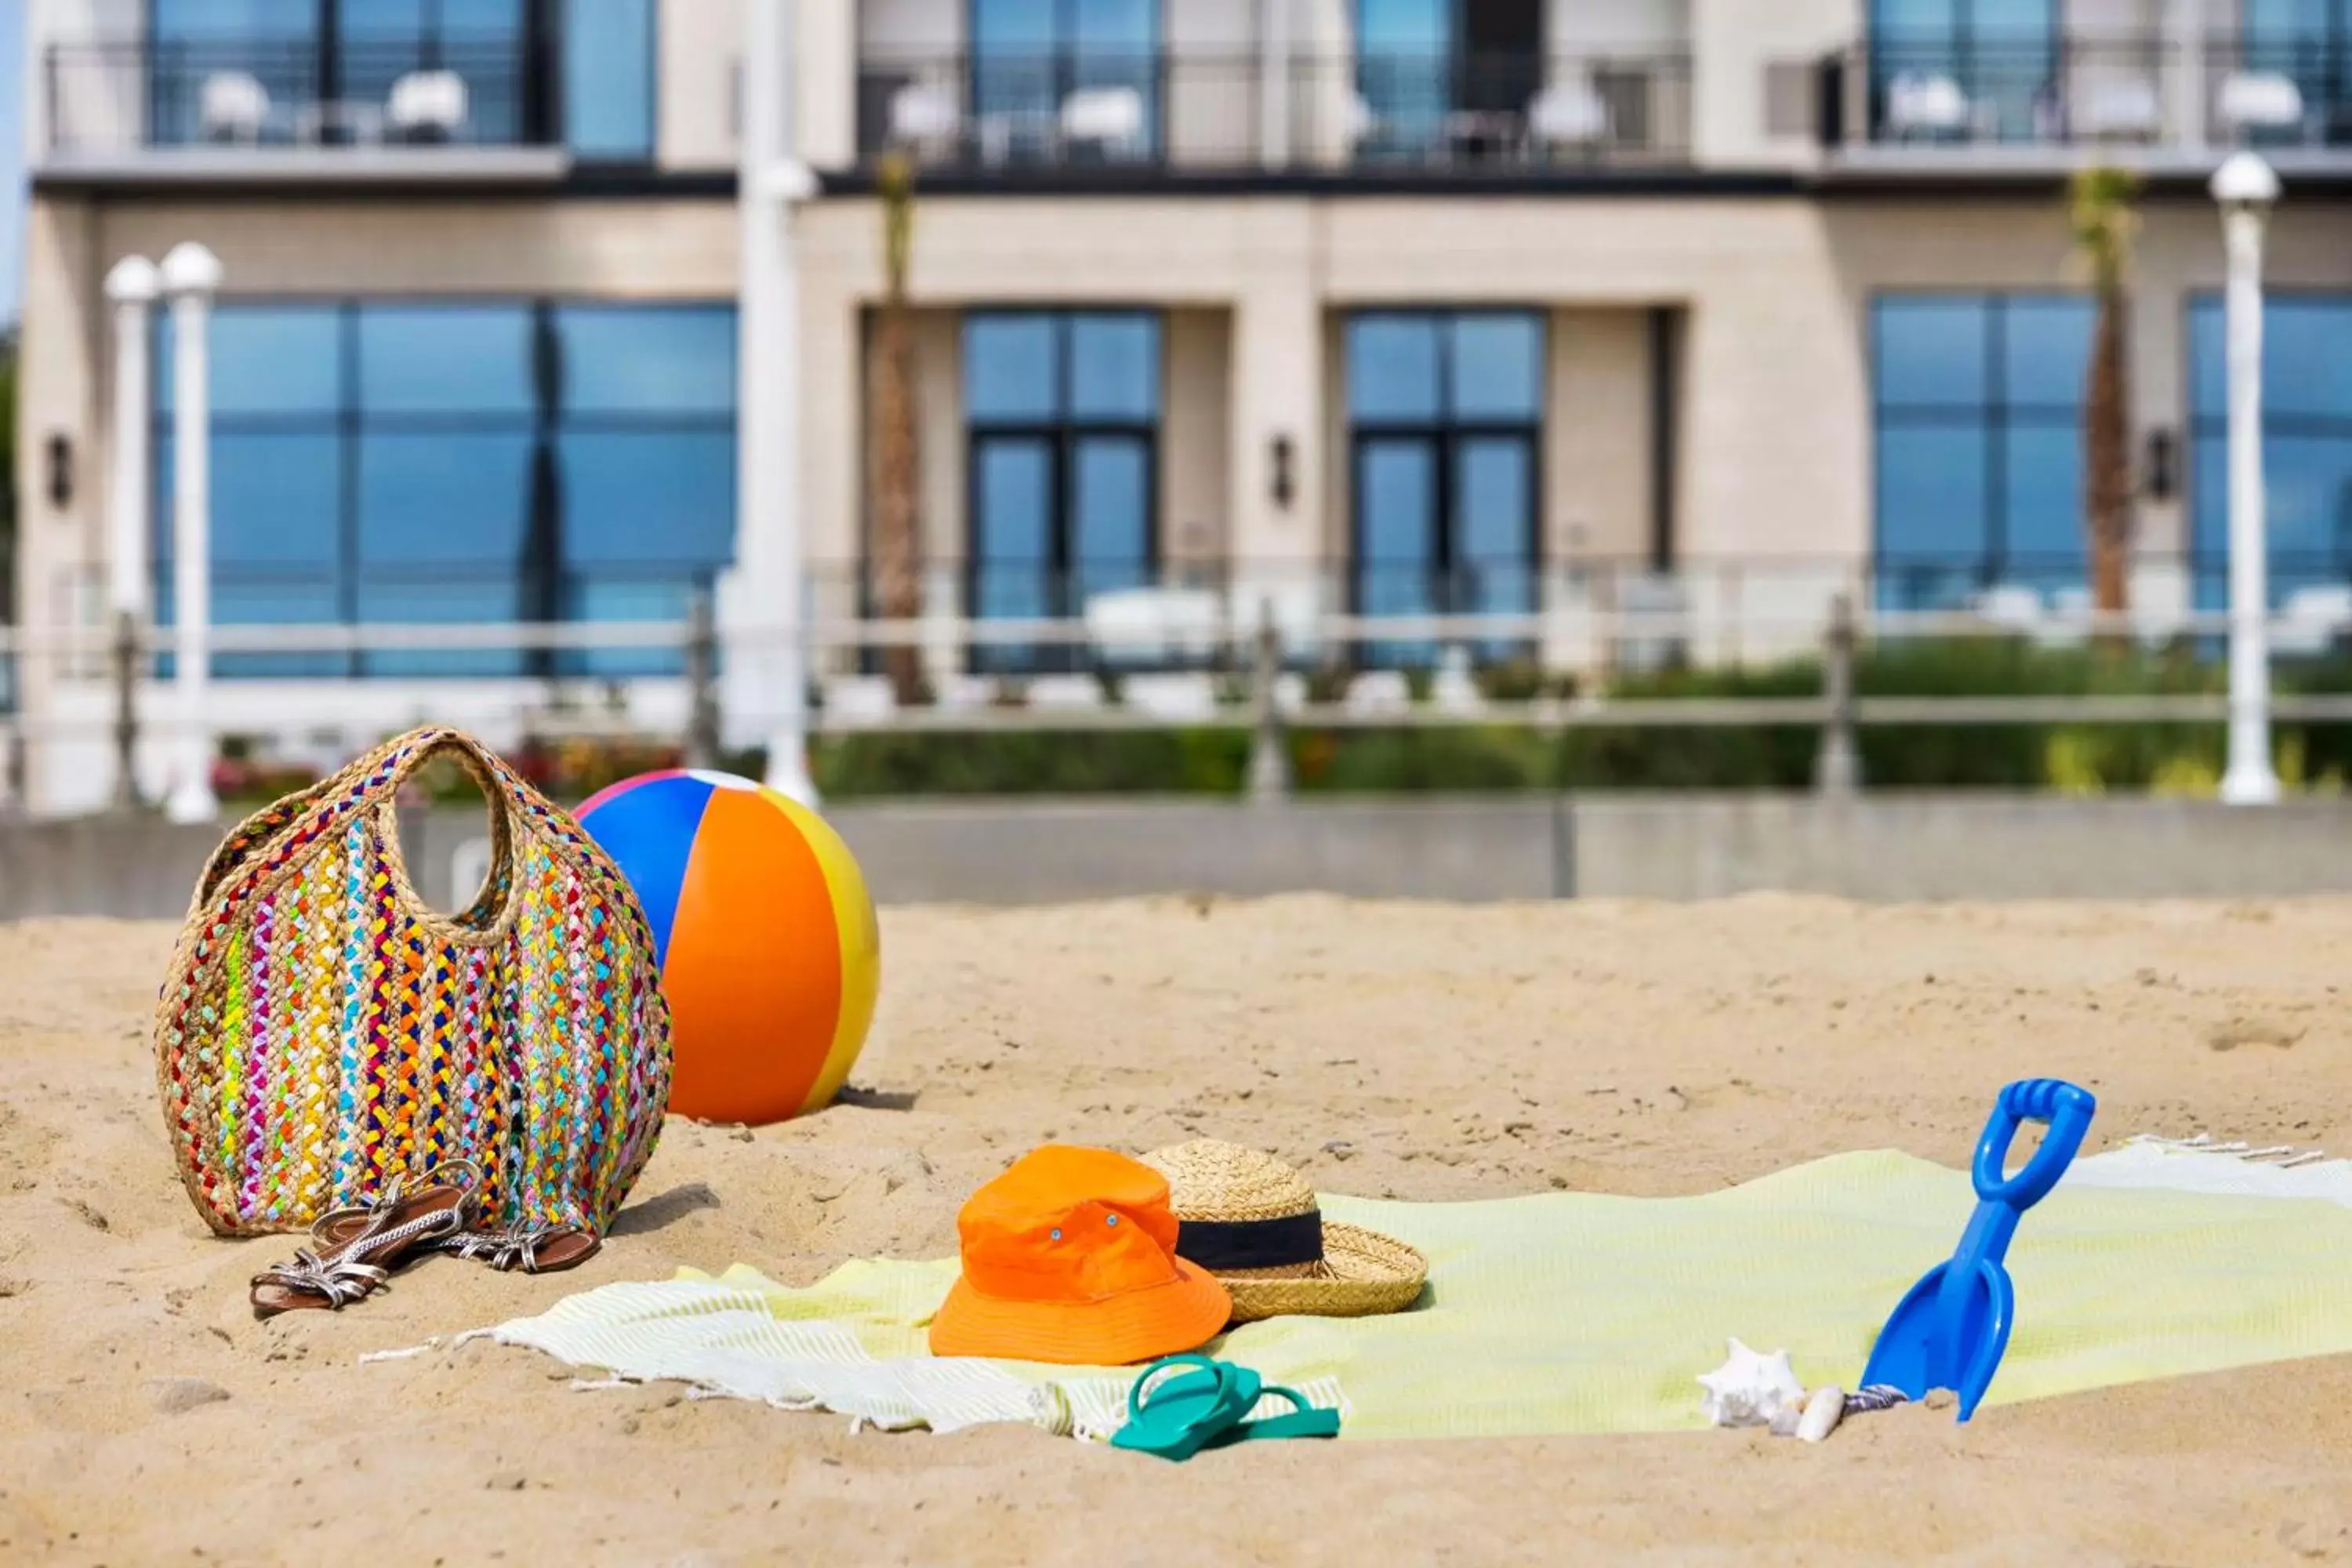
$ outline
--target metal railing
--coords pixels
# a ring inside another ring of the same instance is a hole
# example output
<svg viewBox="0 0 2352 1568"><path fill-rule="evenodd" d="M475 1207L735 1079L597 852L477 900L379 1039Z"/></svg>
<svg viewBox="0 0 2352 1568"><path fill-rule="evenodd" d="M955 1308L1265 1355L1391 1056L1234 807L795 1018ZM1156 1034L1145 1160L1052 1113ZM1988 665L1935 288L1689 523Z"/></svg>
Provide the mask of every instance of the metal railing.
<svg viewBox="0 0 2352 1568"><path fill-rule="evenodd" d="M1630 162L1675 162L1690 155L1692 111L1690 60L1683 52L1634 50L1613 53L1452 56L1391 52L1265 60L1255 55L1103 52L876 54L860 60L857 100L858 151L868 161L897 147L929 167L971 172L1223 173L1270 169L1527 173Z"/></svg>
<svg viewBox="0 0 2352 1568"><path fill-rule="evenodd" d="M555 77L525 40L375 43L351 41L328 49L316 40L256 39L50 45L43 57L47 153L64 157L128 153L159 147L304 148L443 145L519 148L553 142Z"/></svg>
<svg viewBox="0 0 2352 1568"><path fill-rule="evenodd" d="M622 679L557 673L520 679L282 680L215 685L206 744L233 734L264 753L329 744L322 766L428 716L470 724L503 745L586 739L673 747L709 762L725 732L768 734L789 715L778 694L729 683L728 664L794 641L814 674L802 716L814 734L1220 728L1254 732L1253 791L1276 794L1286 778L1286 731L1511 726L1537 729L1790 727L1818 731L1819 786L1833 792L1854 788L1855 732L1864 727L2222 723L2230 710L2221 690L2118 694L1864 695L1853 675L1860 647L1910 639L2049 637L1985 611L1863 608L1849 588L1833 588L1817 605L1759 616L1753 630L1786 651L1812 652L1822 675L1813 693L1772 697L1624 698L1608 668L1578 681L1554 680L1545 654L1582 637L1611 649L1700 648L1717 633L1689 598L1508 614L1365 616L1330 611L1285 627L1270 595L1192 632L1189 663L1134 658L1134 626L1111 632L1089 619L880 621L814 612L799 623L721 627L704 595L683 620L624 623L215 626L210 639L216 665L248 657L429 658L493 649L524 668L580 670L570 656L657 661L668 675ZM39 716L0 716L0 806L8 803L27 747L48 744L110 752L117 779L134 777L143 745L187 734L171 685L152 678L171 633L125 623L33 635L0 626L0 660L41 664L46 693ZM2352 648L2352 594L2320 626L2314 615L2279 614L2268 629L2284 655ZM856 673L869 656L908 647L921 651L927 689L914 705L900 704L887 676ZM2352 694L2287 692L2272 700L2281 722L2352 723ZM972 675L988 648L1071 649L1067 670ZM2166 624L2169 645L2214 651L2230 628L2225 614L2185 609ZM2057 626L2063 640L2147 637L2145 619L2079 613ZM1364 655L1406 645L1440 650L1434 668L1411 677ZM1477 666L1479 649L1534 649L1504 680Z"/></svg>
<svg viewBox="0 0 2352 1568"><path fill-rule="evenodd" d="M1885 32L1822 62L1823 140L1855 145L1918 147L2164 147L2184 143L2192 134L2221 145L2325 146L2352 143L2352 37L2211 35L2191 50L2168 34L1981 30L1971 34Z"/></svg>

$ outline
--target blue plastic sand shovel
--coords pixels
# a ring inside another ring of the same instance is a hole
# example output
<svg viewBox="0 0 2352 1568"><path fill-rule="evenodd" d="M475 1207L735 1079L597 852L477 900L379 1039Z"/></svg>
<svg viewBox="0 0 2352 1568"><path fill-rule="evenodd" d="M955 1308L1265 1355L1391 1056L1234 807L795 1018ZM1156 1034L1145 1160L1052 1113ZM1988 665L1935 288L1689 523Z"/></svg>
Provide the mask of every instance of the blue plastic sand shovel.
<svg viewBox="0 0 2352 1568"><path fill-rule="evenodd" d="M2096 1110L2094 1095L2063 1080L2044 1079L2013 1082L2003 1089L1975 1152L1972 1175L1979 1204L1951 1259L1934 1268L1908 1291L1877 1336L1860 1385L1891 1384L1916 1401L1934 1388L1950 1388L1958 1395L1958 1421L1968 1422L1989 1386L2006 1349L2013 1322L2014 1293L2002 1260L2021 1215L2049 1193L2076 1153ZM2013 1177L2002 1175L2009 1147L2022 1121L2044 1121L2048 1129L2028 1163Z"/></svg>

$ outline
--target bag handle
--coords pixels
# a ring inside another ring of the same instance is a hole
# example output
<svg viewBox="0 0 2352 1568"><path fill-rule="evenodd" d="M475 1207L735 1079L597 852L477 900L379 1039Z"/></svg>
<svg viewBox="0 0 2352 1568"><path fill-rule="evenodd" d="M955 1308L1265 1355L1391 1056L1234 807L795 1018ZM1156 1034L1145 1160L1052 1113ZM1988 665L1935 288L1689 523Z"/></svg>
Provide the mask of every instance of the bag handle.
<svg viewBox="0 0 2352 1568"><path fill-rule="evenodd" d="M503 763L472 735L452 728L435 727L417 730L390 743L398 756L373 810L394 895L414 919L447 941L486 946L504 938L516 915L513 885L515 823L509 776ZM433 909L416 892L402 850L397 818L399 791L428 763L446 756L455 761L469 776L486 799L491 839L491 858L486 881L471 904L455 917Z"/></svg>

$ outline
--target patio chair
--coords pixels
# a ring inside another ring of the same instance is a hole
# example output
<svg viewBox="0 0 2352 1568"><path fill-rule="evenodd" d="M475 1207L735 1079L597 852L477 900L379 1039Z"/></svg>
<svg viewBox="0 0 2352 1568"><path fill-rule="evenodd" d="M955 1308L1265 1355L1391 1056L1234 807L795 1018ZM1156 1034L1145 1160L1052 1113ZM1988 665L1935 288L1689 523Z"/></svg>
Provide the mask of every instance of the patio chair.
<svg viewBox="0 0 2352 1568"><path fill-rule="evenodd" d="M448 142L462 139L469 115L469 92L464 79L454 71L436 69L407 73L394 82L386 106L386 122L393 140L410 142Z"/></svg>
<svg viewBox="0 0 2352 1568"><path fill-rule="evenodd" d="M1973 121L1969 100L1957 80L1946 74L1906 71L1895 76L1887 87L1885 118L1886 129L1899 141L1917 136L1933 137L1968 133Z"/></svg>
<svg viewBox="0 0 2352 1568"><path fill-rule="evenodd" d="M933 156L954 146L962 132L962 112L955 95L950 89L933 83L909 82L895 89L888 101L888 133L892 142Z"/></svg>
<svg viewBox="0 0 2352 1568"><path fill-rule="evenodd" d="M1611 140L1611 124L1607 105L1588 82L1558 82L1540 90L1530 102L1528 112L1528 137L1532 149L1541 154L1561 148L1576 149L1589 155L1598 151Z"/></svg>
<svg viewBox="0 0 2352 1568"><path fill-rule="evenodd" d="M1132 157L1140 152L1145 128L1145 107L1141 92L1132 86L1080 89L1068 95L1061 108L1058 125L1066 144L1092 146L1107 156Z"/></svg>
<svg viewBox="0 0 2352 1568"><path fill-rule="evenodd" d="M246 71L215 71L204 79L199 91L199 119L204 141L252 145L259 141L270 116L271 103L268 90L256 77Z"/></svg>
<svg viewBox="0 0 2352 1568"><path fill-rule="evenodd" d="M2282 73L2263 71L2231 73L2221 84L2217 98L2218 117L2227 130L2237 136L2258 132L2296 132L2306 128L2306 107L2302 90L2293 79Z"/></svg>
<svg viewBox="0 0 2352 1568"><path fill-rule="evenodd" d="M2087 86L2074 114L2073 130L2077 135L2093 140L2153 141L2161 133L2163 116L2156 82L2143 77L2122 77L2095 81Z"/></svg>
<svg viewBox="0 0 2352 1568"><path fill-rule="evenodd" d="M2285 595L2272 640L2273 651L2287 657L2314 657L2326 653L2352 628L2352 588L2342 584L2320 584L2298 588Z"/></svg>

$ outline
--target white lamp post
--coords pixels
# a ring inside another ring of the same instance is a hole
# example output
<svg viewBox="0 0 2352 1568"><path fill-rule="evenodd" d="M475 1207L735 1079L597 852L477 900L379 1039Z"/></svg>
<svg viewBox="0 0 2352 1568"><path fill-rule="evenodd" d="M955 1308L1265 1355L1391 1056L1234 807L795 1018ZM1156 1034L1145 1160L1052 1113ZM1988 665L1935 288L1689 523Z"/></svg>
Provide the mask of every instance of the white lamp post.
<svg viewBox="0 0 2352 1568"><path fill-rule="evenodd" d="M125 256L109 271L103 288L114 308L115 359L112 471L110 487L108 594L110 619L117 636L135 635L146 619L149 596L147 532L150 447L150 325L152 307L163 289L157 266L142 256ZM115 796L121 805L135 805L138 795L131 752L135 742L135 718L131 689L124 690L120 719L122 731ZM131 680L135 689L135 660Z"/></svg>
<svg viewBox="0 0 2352 1568"><path fill-rule="evenodd" d="M2259 156L2241 151L2223 163L2211 180L2211 193L2222 210L2227 256L2226 315L2228 413L2230 619L2228 762L2220 790L2222 800L2234 805L2276 803L2281 791L2271 757L2269 710L2267 541L2262 444L2263 296L2261 278L2265 225L2281 191L2277 175Z"/></svg>
<svg viewBox="0 0 2352 1568"><path fill-rule="evenodd" d="M185 241L168 253L161 267L162 284L172 300L174 365L173 551L174 554L175 686L181 733L165 815L177 823L212 822L219 813L211 784L213 748L208 709L210 604L209 555L209 495L208 317L213 296L222 280L222 268L214 254L199 244Z"/></svg>
<svg viewBox="0 0 2352 1568"><path fill-rule="evenodd" d="M757 701L772 716L764 730L767 784L798 802L814 805L817 793L807 768L805 626L809 607L799 516L799 294L791 226L794 206L813 193L813 178L793 155L792 12L797 0L747 0L739 182L742 271L739 304L739 622L749 634L783 626L785 634L770 643L747 634L739 643L737 661L750 667L731 683L739 700Z"/></svg>

